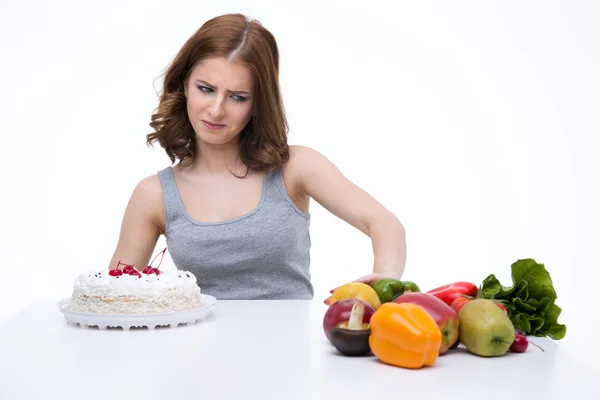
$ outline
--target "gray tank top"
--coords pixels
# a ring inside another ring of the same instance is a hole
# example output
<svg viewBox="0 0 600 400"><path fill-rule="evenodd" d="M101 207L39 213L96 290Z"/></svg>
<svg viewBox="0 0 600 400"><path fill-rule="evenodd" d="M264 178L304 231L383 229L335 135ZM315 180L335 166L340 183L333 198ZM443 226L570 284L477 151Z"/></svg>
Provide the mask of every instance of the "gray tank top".
<svg viewBox="0 0 600 400"><path fill-rule="evenodd" d="M214 296L219 299L312 299L314 294L310 271L310 214L298 209L288 196L284 186L280 169L274 171L263 178L262 194L258 206L247 214L223 222L202 222L194 220L188 213L181 199L172 170L170 166L158 172L162 189L166 218L166 237L168 249L177 269L190 271L195 275L203 293Z"/></svg>

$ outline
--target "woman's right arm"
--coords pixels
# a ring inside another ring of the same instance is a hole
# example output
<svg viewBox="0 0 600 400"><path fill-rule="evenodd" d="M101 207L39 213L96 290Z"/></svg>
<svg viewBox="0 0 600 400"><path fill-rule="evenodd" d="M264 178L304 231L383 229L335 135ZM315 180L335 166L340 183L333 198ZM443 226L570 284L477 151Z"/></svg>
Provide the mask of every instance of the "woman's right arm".
<svg viewBox="0 0 600 400"><path fill-rule="evenodd" d="M141 271L148 265L158 239L165 229L165 219L161 185L157 174L145 178L138 183L134 189L126 208L123 218L117 245L110 262L109 269L117 268L118 263L133 264L135 268Z"/></svg>

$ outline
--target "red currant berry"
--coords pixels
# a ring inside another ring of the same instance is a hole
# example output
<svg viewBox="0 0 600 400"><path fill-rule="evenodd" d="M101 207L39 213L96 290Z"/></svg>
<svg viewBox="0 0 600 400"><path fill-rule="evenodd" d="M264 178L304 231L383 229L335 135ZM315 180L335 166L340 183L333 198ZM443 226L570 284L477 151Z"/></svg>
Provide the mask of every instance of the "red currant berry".
<svg viewBox="0 0 600 400"><path fill-rule="evenodd" d="M151 274L154 269L153 267L149 266L145 267L142 271L142 273L147 274Z"/></svg>
<svg viewBox="0 0 600 400"><path fill-rule="evenodd" d="M123 270L123 273L129 274L134 271L136 270L131 265L127 265Z"/></svg>

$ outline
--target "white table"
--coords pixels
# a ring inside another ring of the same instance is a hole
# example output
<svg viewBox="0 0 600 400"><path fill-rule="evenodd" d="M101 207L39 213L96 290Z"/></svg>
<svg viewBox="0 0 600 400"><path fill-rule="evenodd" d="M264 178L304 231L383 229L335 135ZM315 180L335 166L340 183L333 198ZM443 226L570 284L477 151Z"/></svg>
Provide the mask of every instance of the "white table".
<svg viewBox="0 0 600 400"><path fill-rule="evenodd" d="M529 338L544 348L544 353L531 344L526 354L509 353L503 357L490 359L477 357L460 348L439 358L433 367L417 370L408 370L381 364L375 357L351 358L339 355L325 338L322 328L322 318L327 306L316 301L218 301L210 317L193 325L170 328L132 330L84 328L67 324L54 302L43 302L30 305L0 328L0 400L39 399L239 399L462 399L600 399L600 386L597 376L550 339Z"/></svg>

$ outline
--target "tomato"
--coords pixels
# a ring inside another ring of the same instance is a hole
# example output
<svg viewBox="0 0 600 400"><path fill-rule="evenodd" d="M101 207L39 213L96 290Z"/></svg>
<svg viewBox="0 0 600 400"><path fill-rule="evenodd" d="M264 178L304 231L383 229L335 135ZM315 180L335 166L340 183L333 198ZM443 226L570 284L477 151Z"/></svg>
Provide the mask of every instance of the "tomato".
<svg viewBox="0 0 600 400"><path fill-rule="evenodd" d="M506 315L508 315L508 312L506 308L503 304L499 303L495 303L497 304L499 308L501 308Z"/></svg>
<svg viewBox="0 0 600 400"><path fill-rule="evenodd" d="M469 302L471 301L471 299L466 297L461 296L452 301L451 306L457 313L459 312L461 308Z"/></svg>
<svg viewBox="0 0 600 400"><path fill-rule="evenodd" d="M468 303L473 300L472 298L461 296L452 301L451 306L454 310L458 313L462 307ZM508 312L506 308L502 303L496 302L495 302L498 307L508 316Z"/></svg>

